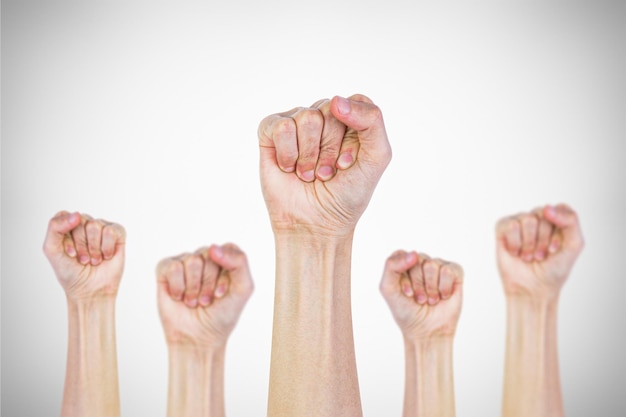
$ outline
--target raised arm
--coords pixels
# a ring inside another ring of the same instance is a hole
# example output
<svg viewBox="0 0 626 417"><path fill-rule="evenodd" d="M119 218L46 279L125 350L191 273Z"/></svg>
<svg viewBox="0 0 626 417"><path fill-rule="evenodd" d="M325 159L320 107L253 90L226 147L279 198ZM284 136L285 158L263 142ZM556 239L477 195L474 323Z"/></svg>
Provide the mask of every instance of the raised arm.
<svg viewBox="0 0 626 417"><path fill-rule="evenodd" d="M455 405L453 371L453 341L459 316L461 311L463 272L459 265L414 252L396 251L386 262L380 289L391 310L392 314L402 333L405 347L405 388L403 417L455 417Z"/></svg>
<svg viewBox="0 0 626 417"><path fill-rule="evenodd" d="M358 220L367 206L378 181L392 156L380 111L367 97L356 95L347 99L339 97L319 101L309 108L298 108L269 116L260 123L259 131L261 185L275 236L276 260L276 274L274 320L268 408L268 415L272 417L283 416L349 417L362 415L356 367L351 316L350 267L353 232Z"/></svg>
<svg viewBox="0 0 626 417"><path fill-rule="evenodd" d="M558 364L557 335L557 314L560 291L567 279L572 267L584 244L576 213L566 205L544 206L546 207L502 219L497 224L497 260L507 301L507 324L506 351L502 414L506 417L530 416L557 417L564 415Z"/></svg>
<svg viewBox="0 0 626 417"><path fill-rule="evenodd" d="M44 252L50 262L58 280L65 291L68 308L68 348L65 383L61 413L63 417L120 416L120 409L115 330L115 301L124 266L125 231L120 225L103 220L96 220L87 215L62 211L50 220L44 246Z"/></svg>
<svg viewBox="0 0 626 417"><path fill-rule="evenodd" d="M227 340L253 290L253 286L245 254L234 244L198 249L196 252L163 259L157 268L158 305L168 347L169 361L168 417L221 417L225 416L224 393L224 363Z"/></svg>

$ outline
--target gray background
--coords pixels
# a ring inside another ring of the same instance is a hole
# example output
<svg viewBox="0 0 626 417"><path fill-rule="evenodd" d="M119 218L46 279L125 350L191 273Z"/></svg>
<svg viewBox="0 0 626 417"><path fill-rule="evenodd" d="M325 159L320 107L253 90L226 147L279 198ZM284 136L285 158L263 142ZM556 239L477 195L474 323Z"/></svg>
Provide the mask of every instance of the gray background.
<svg viewBox="0 0 626 417"><path fill-rule="evenodd" d="M322 2L219 2L2 1L2 416L57 416L62 394L67 333L65 299L41 250L48 219L60 209L77 210L124 224L128 233L127 264L116 307L122 410L128 417L165 415L168 358L156 307L154 267L160 258L215 242L235 241L248 253L257 289L228 345L226 384L227 413L233 416L265 415L270 351L274 261L273 240L259 186L256 127L265 115L339 94L365 93L381 105L395 155L357 229L353 260L353 308L359 376L365 416L400 416L404 383L402 339L377 289L384 260L395 248L414 249L463 264L466 274L464 309L455 343L455 384L458 416L499 415L504 354L505 308L494 260L493 228L497 218L548 203L567 202L579 212L587 244L561 297L559 326L560 360L566 409L568 416L623 416L626 412L624 350L626 214L626 16L624 2L538 2L460 5L390 1Z"/></svg>

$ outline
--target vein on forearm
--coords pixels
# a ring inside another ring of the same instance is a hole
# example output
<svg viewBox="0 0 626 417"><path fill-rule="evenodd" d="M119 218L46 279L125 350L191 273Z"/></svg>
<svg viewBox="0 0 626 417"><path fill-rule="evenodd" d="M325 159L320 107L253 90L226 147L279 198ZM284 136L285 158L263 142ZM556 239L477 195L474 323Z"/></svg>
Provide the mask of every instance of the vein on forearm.
<svg viewBox="0 0 626 417"><path fill-rule="evenodd" d="M454 384L453 375L453 338L433 339L416 341L405 339L405 399L403 413L404 417L422 416L427 417L453 417L455 413Z"/></svg>
<svg viewBox="0 0 626 417"><path fill-rule="evenodd" d="M270 383L270 415L329 415L343 409L343 416L360 415L360 404L353 339L350 293L350 270L352 237L341 239L312 237L276 236L276 277L274 323Z"/></svg>
<svg viewBox="0 0 626 417"><path fill-rule="evenodd" d="M507 331L503 410L503 416L539 415L544 416L561 416L563 413L558 362L557 337L557 320L558 300L546 302L518 297L509 297L507 305Z"/></svg>
<svg viewBox="0 0 626 417"><path fill-rule="evenodd" d="M62 416L95 415L102 415L113 416L120 414L115 328L115 298L98 298L97 299L77 301L68 300L68 348L67 365L62 412Z"/></svg>

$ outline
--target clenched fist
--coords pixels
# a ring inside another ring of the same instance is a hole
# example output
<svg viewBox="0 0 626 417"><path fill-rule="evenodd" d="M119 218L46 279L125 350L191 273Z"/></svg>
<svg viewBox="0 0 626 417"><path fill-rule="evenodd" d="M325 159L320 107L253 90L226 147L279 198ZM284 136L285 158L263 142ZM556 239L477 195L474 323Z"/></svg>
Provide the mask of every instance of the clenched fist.
<svg viewBox="0 0 626 417"><path fill-rule="evenodd" d="M79 300L102 296L116 297L124 266L125 230L121 225L109 222L105 220L93 219L90 215L61 211L50 220L43 248L45 253L69 299Z"/></svg>
<svg viewBox="0 0 626 417"><path fill-rule="evenodd" d="M347 99L336 97L331 100L320 100L310 107L300 108L266 117L259 125L260 167L262 188L274 231L303 232L326 236L344 236L351 233L368 204L377 183L392 157L380 109L365 96L355 95Z"/></svg>
<svg viewBox="0 0 626 417"><path fill-rule="evenodd" d="M381 292L390 307L391 311L405 338L422 340L437 337L453 337L461 310L463 274L462 268L457 264L438 259L432 259L427 255L414 252L397 251L387 259L380 287Z"/></svg>
<svg viewBox="0 0 626 417"><path fill-rule="evenodd" d="M502 219L497 223L497 260L505 291L508 296L522 295L534 298L551 299L558 295L584 245L584 242L577 215L569 206L561 204L556 206L546 206L527 213L520 214Z"/></svg>
<svg viewBox="0 0 626 417"><path fill-rule="evenodd" d="M159 311L168 344L181 344L200 347L225 345L228 337L235 326L240 314L253 291L253 285L245 254L236 246L231 243L221 246L214 245L207 248L201 248L194 252L164 259L158 264L157 273Z"/></svg>

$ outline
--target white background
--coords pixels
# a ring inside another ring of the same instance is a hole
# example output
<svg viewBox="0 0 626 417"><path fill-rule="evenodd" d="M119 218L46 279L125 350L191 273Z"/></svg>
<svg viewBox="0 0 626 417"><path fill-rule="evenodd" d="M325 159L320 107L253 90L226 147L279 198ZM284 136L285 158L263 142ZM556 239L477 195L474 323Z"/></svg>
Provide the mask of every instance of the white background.
<svg viewBox="0 0 626 417"><path fill-rule="evenodd" d="M263 116L334 96L364 93L382 108L395 155L357 229L353 257L353 311L360 386L365 416L400 416L404 380L402 339L377 288L384 260L395 248L414 249L463 264L466 274L464 307L455 343L455 384L458 416L494 416L500 413L506 311L494 259L494 224L498 218L549 203L567 202L579 212L587 245L561 297L559 325L560 360L566 411L569 416L618 416L626 413L624 350L626 215L626 14L623 2L552 2L464 5L387 1L336 2L234 1L228 4L208 1L167 2L2 1L2 415L23 417L59 414L64 375L67 329L64 295L41 251L48 219L61 209L76 210L124 224L128 232L127 264L117 303L117 331L122 410L125 416L158 416L166 414L167 354L156 306L154 267L159 259L211 243L235 242L247 252L257 288L228 344L226 372L226 407L230 416L263 416L266 410L270 352L274 262L273 239L259 185L256 128Z"/></svg>

